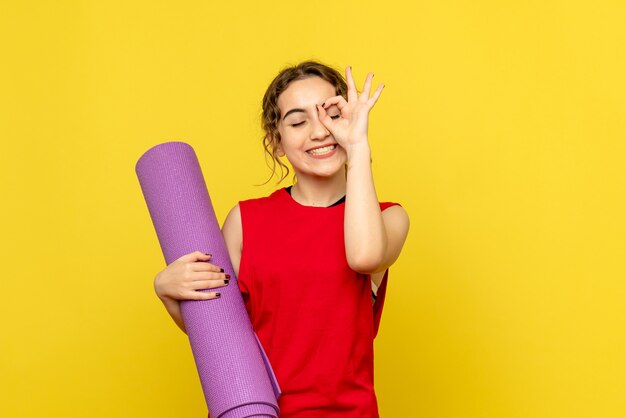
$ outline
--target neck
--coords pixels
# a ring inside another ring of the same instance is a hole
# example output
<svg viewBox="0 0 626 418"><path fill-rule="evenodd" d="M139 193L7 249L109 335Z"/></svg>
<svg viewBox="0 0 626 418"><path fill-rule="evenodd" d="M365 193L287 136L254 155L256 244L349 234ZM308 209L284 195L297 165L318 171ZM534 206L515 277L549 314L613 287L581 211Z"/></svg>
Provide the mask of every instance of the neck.
<svg viewBox="0 0 626 418"><path fill-rule="evenodd" d="M297 181L291 189L292 198L297 202L305 206L327 207L333 204L346 195L346 179L343 169L340 174L331 178L299 176Z"/></svg>

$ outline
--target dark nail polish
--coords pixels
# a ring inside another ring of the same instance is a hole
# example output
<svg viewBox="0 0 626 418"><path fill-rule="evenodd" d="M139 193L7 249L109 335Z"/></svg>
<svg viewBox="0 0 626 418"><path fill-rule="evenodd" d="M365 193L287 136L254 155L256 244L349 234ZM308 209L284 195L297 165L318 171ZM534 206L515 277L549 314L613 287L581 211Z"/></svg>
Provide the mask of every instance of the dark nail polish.
<svg viewBox="0 0 626 418"><path fill-rule="evenodd" d="M324 104L323 102L321 106L324 107L325 105L325 101Z"/></svg>
<svg viewBox="0 0 626 418"><path fill-rule="evenodd" d="M224 280L224 284L226 285L230 283L228 282L231 280Z"/></svg>
<svg viewBox="0 0 626 418"><path fill-rule="evenodd" d="M220 272L222 272L223 274L224 270L223 267L222 269L221 267Z"/></svg>
<svg viewBox="0 0 626 418"><path fill-rule="evenodd" d="M228 274L226 274L225 277L226 279L230 279L231 276Z"/></svg>
<svg viewBox="0 0 626 418"><path fill-rule="evenodd" d="M208 253L203 253L208 256L212 256L212 254Z"/></svg>
<svg viewBox="0 0 626 418"><path fill-rule="evenodd" d="M221 293L216 293L216 297L221 297Z"/></svg>

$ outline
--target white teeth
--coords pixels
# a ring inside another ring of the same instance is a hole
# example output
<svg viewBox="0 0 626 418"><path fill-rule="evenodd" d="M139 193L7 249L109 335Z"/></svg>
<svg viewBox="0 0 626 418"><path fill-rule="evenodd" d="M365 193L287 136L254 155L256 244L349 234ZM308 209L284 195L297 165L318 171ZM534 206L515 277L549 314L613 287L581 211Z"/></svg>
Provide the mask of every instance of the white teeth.
<svg viewBox="0 0 626 418"><path fill-rule="evenodd" d="M323 155L328 153L335 149L335 145L330 145L328 146L307 151L309 153L315 155Z"/></svg>

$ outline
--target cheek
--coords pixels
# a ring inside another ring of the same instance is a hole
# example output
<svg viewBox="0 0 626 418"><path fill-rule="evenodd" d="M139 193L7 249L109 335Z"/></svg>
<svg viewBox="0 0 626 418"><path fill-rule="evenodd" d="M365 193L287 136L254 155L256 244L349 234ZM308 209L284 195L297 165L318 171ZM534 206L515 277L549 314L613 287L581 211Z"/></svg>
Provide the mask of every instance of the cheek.
<svg viewBox="0 0 626 418"><path fill-rule="evenodd" d="M289 142L289 139L293 136L291 130L283 128L284 127L279 127L278 131L280 135L281 141L282 142Z"/></svg>
<svg viewBox="0 0 626 418"><path fill-rule="evenodd" d="M285 156L286 154L290 154L292 153L294 148L293 143L290 138L285 136L281 136L281 141L279 145L278 144L278 149L281 153L280 156Z"/></svg>
<svg viewBox="0 0 626 418"><path fill-rule="evenodd" d="M347 154L344 148L340 147L339 146L338 152L338 156L343 163L344 164L346 164L348 159L347 156Z"/></svg>
<svg viewBox="0 0 626 418"><path fill-rule="evenodd" d="M293 149L298 147L303 141L303 131L292 129L281 131L281 141L285 149Z"/></svg>

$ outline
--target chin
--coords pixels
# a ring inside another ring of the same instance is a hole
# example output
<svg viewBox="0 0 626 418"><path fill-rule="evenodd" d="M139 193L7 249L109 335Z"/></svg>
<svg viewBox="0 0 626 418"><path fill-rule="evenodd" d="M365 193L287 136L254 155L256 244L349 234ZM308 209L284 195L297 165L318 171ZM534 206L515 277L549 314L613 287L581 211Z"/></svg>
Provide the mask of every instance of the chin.
<svg viewBox="0 0 626 418"><path fill-rule="evenodd" d="M334 177L338 175L345 175L345 163L336 167L330 168L330 167L326 170L317 170L313 172L311 172L311 174L317 177L324 178L330 178Z"/></svg>

